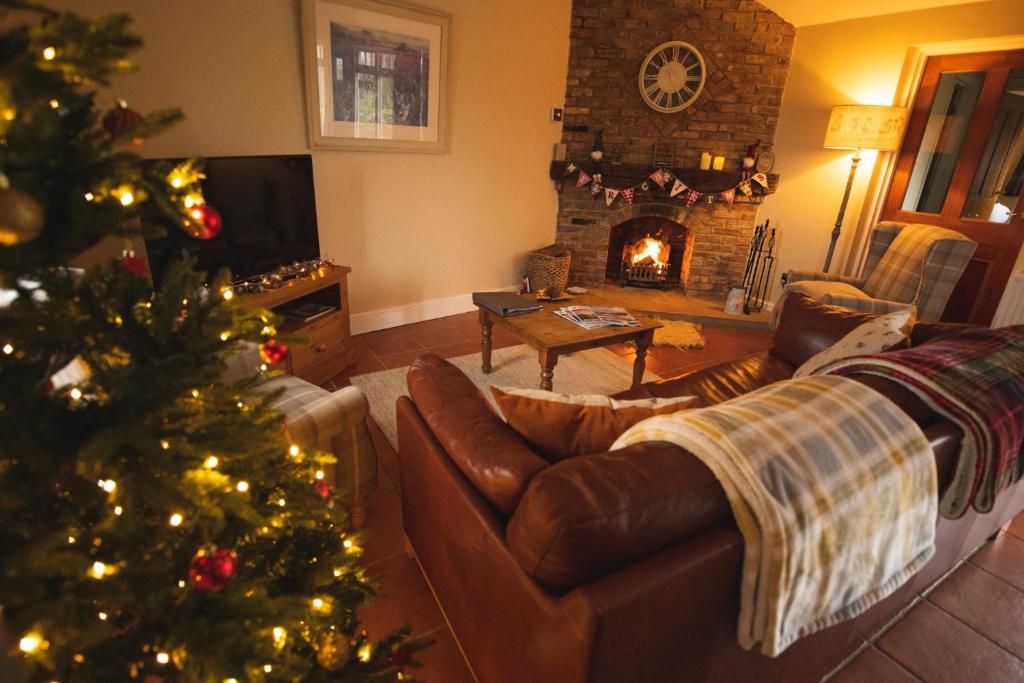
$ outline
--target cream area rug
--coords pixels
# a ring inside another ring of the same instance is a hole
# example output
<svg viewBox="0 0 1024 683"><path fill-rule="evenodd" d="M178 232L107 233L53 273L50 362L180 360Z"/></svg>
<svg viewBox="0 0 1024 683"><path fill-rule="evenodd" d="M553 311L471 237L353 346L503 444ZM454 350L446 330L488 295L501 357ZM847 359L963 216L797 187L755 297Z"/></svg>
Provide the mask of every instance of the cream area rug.
<svg viewBox="0 0 1024 683"><path fill-rule="evenodd" d="M620 357L606 349L596 348L560 356L554 370L553 390L561 393L609 395L628 389L632 380L632 359ZM492 384L522 388L538 388L540 379L540 368L536 351L525 344L493 350L492 355L492 372L486 376L481 369L481 353L448 359L451 363L465 373L497 410L488 386ZM395 404L399 395L407 395L406 375L409 367L401 367L352 377L349 381L364 392L369 402L371 414L391 444L397 449L397 434ZM644 375L644 382L658 380L658 376L648 371Z"/></svg>

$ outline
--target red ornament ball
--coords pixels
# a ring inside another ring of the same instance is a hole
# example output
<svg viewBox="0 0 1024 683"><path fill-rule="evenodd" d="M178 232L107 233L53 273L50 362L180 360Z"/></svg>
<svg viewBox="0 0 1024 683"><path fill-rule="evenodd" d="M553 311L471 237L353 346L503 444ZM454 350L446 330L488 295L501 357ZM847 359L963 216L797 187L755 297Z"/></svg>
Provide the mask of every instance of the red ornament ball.
<svg viewBox="0 0 1024 683"><path fill-rule="evenodd" d="M315 490L322 498L327 499L331 497L332 493L332 488L325 481L321 479L316 481L314 485Z"/></svg>
<svg viewBox="0 0 1024 683"><path fill-rule="evenodd" d="M148 272L148 267L146 259L139 257L123 257L118 263L121 270L135 275L139 277L145 277Z"/></svg>
<svg viewBox="0 0 1024 683"><path fill-rule="evenodd" d="M191 234L196 238L205 240L213 238L221 231L222 225L222 220L221 216L217 210L207 204L198 204L189 209L188 213L193 222L190 228Z"/></svg>
<svg viewBox="0 0 1024 683"><path fill-rule="evenodd" d="M197 589L206 592L215 592L225 587L235 576L237 569L237 556L233 551L222 549L200 549L190 562L188 573L190 584Z"/></svg>
<svg viewBox="0 0 1024 683"><path fill-rule="evenodd" d="M143 121L143 115L130 108L124 100L120 100L115 107L106 113L101 120L101 124L105 132L112 137L118 137L129 133ZM131 139L131 145L136 146L143 145L145 138L137 136Z"/></svg>
<svg viewBox="0 0 1024 683"><path fill-rule="evenodd" d="M275 339L271 339L259 344L259 352L261 357L265 363L272 364L280 363L285 360L289 353L289 347Z"/></svg>

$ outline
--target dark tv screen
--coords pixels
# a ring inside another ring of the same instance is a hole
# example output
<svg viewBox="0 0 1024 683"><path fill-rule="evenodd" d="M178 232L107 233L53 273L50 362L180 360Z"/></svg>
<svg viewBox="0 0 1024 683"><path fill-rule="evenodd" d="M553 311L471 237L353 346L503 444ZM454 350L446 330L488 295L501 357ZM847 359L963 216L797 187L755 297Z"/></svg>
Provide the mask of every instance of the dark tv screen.
<svg viewBox="0 0 1024 683"><path fill-rule="evenodd" d="M170 263L192 255L196 260L196 268L206 272L210 278L221 268L229 268L235 281L273 270L283 264L315 258L320 255L311 155L296 155L229 157L209 157L205 159L205 176L202 186L206 202L220 213L223 223L220 233L209 240L195 239L181 229L169 228L166 236L145 240L150 268L156 283Z"/></svg>

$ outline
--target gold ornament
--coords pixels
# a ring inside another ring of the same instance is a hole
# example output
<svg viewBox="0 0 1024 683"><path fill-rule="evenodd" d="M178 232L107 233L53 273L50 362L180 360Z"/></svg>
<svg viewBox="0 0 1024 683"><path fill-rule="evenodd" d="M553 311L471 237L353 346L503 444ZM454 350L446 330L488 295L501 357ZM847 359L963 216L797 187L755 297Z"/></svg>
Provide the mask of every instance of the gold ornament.
<svg viewBox="0 0 1024 683"><path fill-rule="evenodd" d="M333 633L324 637L316 653L317 661L321 667L329 671L337 671L343 668L348 662L351 656L352 647L347 635L340 633Z"/></svg>
<svg viewBox="0 0 1024 683"><path fill-rule="evenodd" d="M42 207L36 199L27 193L16 189L0 189L0 246L10 246L30 241L38 236L42 229L44 218L44 212Z"/></svg>

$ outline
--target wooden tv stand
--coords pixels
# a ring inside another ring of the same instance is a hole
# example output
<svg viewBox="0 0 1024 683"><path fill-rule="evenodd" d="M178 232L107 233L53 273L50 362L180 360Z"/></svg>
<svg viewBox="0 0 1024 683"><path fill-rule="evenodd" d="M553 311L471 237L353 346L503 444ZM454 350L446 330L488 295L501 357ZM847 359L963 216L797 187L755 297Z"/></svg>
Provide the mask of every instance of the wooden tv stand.
<svg viewBox="0 0 1024 683"><path fill-rule="evenodd" d="M290 353L286 361L288 373L320 386L342 372L354 363L354 353L351 342L347 282L350 267L334 265L325 267L307 276L286 281L278 288L238 295L241 303L248 308L262 308L271 309L299 299L337 306L336 310L321 316L307 323L286 319L278 327L279 332L301 338L301 342L290 343Z"/></svg>

